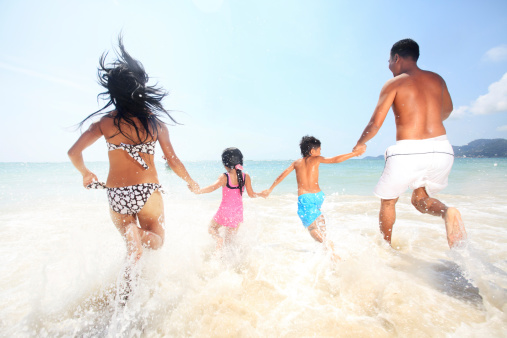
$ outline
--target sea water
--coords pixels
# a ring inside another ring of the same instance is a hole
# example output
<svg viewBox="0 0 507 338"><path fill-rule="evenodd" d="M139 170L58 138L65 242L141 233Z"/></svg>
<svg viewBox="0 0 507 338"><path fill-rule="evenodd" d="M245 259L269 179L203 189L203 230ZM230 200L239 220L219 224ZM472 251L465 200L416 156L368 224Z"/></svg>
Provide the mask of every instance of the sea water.
<svg viewBox="0 0 507 338"><path fill-rule="evenodd" d="M162 163L157 164L160 180L166 191L164 198L166 233L164 247L156 252L147 250L136 268L132 292L125 305L116 297L123 283L122 273L126 267L124 242L110 220L106 194L103 190L85 190L79 173L68 163L0 163L0 336L32 336L255 337L297 337L320 336L347 337L428 337L507 336L507 159L456 159L447 188L437 196L447 204L458 207L462 214L468 234L468 242L458 249L448 249L443 221L436 217L419 214L410 203L410 190L399 198L391 248L381 238L378 228L379 199L371 195L385 162L376 160L350 160L340 164L320 166L320 185L326 196L323 208L329 235L342 259L335 264L318 243L314 242L298 218L296 181L293 173L277 187L268 199L244 197L244 221L233 244L218 256L207 228L221 200L220 190L204 195L193 195L179 178ZM251 175L254 190L258 192L269 187L276 177L289 165L290 161L247 161L243 167ZM219 162L189 162L184 165L201 186L212 185L225 169ZM88 164L101 180L106 180L108 164L100 162Z"/></svg>

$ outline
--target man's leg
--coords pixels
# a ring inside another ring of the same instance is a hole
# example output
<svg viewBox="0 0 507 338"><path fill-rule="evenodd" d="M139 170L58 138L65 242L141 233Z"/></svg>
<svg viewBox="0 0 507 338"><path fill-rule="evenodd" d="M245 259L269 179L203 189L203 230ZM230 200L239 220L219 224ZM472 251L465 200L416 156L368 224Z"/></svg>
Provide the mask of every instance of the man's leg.
<svg viewBox="0 0 507 338"><path fill-rule="evenodd" d="M398 198L394 199L381 199L381 205L379 215L379 222L380 230L383 236L385 241L387 241L391 246L392 229L396 219L396 213L395 206L398 200Z"/></svg>
<svg viewBox="0 0 507 338"><path fill-rule="evenodd" d="M456 208L448 207L440 201L434 198L429 197L424 187L421 187L414 190L412 196L412 203L419 212L442 217L445 221L448 243L451 248L461 241L466 239L466 233L460 212Z"/></svg>

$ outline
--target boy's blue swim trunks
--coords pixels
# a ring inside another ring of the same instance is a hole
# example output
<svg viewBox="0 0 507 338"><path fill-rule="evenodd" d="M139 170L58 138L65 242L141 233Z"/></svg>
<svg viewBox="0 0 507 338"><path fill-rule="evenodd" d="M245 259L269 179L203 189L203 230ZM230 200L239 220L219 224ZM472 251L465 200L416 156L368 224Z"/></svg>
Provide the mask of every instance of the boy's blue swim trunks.
<svg viewBox="0 0 507 338"><path fill-rule="evenodd" d="M307 227L311 225L321 214L320 209L324 201L325 196L323 192L321 191L317 193L309 193L298 196L298 214L304 226Z"/></svg>

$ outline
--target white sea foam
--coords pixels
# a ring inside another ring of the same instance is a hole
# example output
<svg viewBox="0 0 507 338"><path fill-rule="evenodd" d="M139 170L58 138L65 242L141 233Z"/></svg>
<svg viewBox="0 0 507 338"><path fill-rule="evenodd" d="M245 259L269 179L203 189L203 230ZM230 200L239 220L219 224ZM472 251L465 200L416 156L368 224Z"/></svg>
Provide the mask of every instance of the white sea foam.
<svg viewBox="0 0 507 338"><path fill-rule="evenodd" d="M506 161L496 159L497 166L482 162L467 166L459 163L448 188L439 196L444 202L460 208L470 238L464 247L448 250L442 219L418 213L411 205L408 192L399 199L392 249L383 242L378 231L378 199L365 193L354 193L353 184L339 182L346 176L359 185L358 192L371 190L374 177L363 182L354 176L370 172L372 166L358 162L321 173L322 186L327 194L323 207L329 234L343 260L335 264L302 226L296 213L295 182L289 181L266 200L245 198L245 222L240 228L236 242L219 257L215 255L213 242L207 231L209 221L218 207L221 192L200 196L192 195L173 174L161 172L160 177L168 192L164 197L167 223L165 244L160 251L147 251L138 265L132 294L123 307L116 296L122 287L125 245L109 219L106 196L103 191L86 191L79 186L80 178L67 164L11 166L1 165L0 192L0 336L394 336L505 336L507 324L507 236ZM262 191L287 163L273 164L262 162L244 165L252 176L255 190ZM196 163L187 165L202 185L210 183L219 175L220 165ZM104 164L96 164L99 177L106 171ZM474 194L467 194L471 179L475 180ZM476 173L486 167L490 170L482 175ZM373 169L382 171L380 160Z"/></svg>

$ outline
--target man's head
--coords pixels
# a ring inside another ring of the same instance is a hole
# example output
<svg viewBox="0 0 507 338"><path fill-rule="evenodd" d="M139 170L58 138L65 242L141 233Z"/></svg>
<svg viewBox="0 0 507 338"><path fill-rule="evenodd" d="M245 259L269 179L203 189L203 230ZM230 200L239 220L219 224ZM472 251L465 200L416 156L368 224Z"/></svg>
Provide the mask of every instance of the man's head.
<svg viewBox="0 0 507 338"><path fill-rule="evenodd" d="M301 153L303 157L306 157L311 155L312 148L316 150L321 147L321 142L316 138L312 136L307 136L302 137L300 144Z"/></svg>
<svg viewBox="0 0 507 338"><path fill-rule="evenodd" d="M417 62L420 54L418 44L414 40L410 39L404 39L397 42L392 46L390 54L391 59L393 59L397 53L401 58L411 58L412 60Z"/></svg>
<svg viewBox="0 0 507 338"><path fill-rule="evenodd" d="M419 57L419 46L414 40L410 39L404 39L395 43L391 49L389 61L389 68L395 77L408 70L418 66L416 63Z"/></svg>

